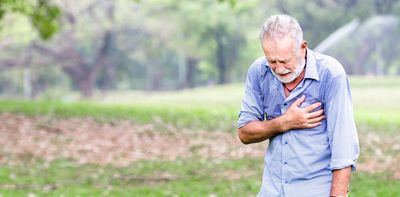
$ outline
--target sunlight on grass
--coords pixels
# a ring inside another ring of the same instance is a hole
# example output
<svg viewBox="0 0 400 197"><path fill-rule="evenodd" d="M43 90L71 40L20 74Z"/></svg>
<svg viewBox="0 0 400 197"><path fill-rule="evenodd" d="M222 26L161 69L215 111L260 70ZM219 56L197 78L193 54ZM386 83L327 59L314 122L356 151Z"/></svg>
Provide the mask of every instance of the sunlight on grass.
<svg viewBox="0 0 400 197"><path fill-rule="evenodd" d="M90 101L81 102L35 101L0 101L0 111L5 112L17 112L32 115L46 115L50 117L54 116L69 117L79 116L80 117L89 116L94 117L100 120L128 119L141 123L146 123L158 120L180 127L186 127L208 129L217 129L234 131L237 119L237 115L240 109L240 102L243 90L243 84L228 85L213 87L205 87L188 90L164 92L111 92L103 93ZM357 124L387 130L398 130L400 127L400 102L400 78L383 78L353 77L351 81L354 110Z"/></svg>
<svg viewBox="0 0 400 197"><path fill-rule="evenodd" d="M126 168L85 164L78 164L69 160L59 160L48 163L40 161L34 164L26 164L22 166L0 166L0 194L7 196L26 196L30 194L41 196L158 196L207 196L211 195L222 196L252 196L256 194L260 186L260 177L262 173L262 159L217 160L219 159L206 160L187 159L189 160L165 161L142 161L134 163ZM375 197L392 197L400 193L400 181L391 179L389 173L383 173L371 175L363 172L358 172L353 175L350 196Z"/></svg>
<svg viewBox="0 0 400 197"><path fill-rule="evenodd" d="M239 106L241 100L243 89L242 84L232 84L230 85L203 87L198 88L179 91L148 92L142 91L117 92L113 91L101 94L95 97L94 101L101 103L108 104L113 104L117 103L122 104L141 104L164 105L174 105L191 107L192 106L217 106L222 104L222 107L231 106Z"/></svg>
<svg viewBox="0 0 400 197"><path fill-rule="evenodd" d="M171 161L146 160L136 161L125 167L105 166L93 164L80 164L75 161L59 159L49 162L27 156L22 158L30 160L19 165L0 165L0 196L175 196L254 196L260 187L263 163L263 158L226 159L210 158L188 158ZM238 111L243 90L243 83L223 86L198 88L190 90L165 92L110 92L104 93L89 101L64 102L60 101L27 101L5 100L0 101L0 112L19 113L31 116L43 116L47 118L69 118L92 117L99 121L109 121L125 119L140 123L163 122L181 129L186 129L195 132L203 129L207 131L220 130L228 132L235 132ZM398 135L400 127L400 78L386 78L352 77L351 82L355 116L358 126L362 153L359 164L364 164L364 170L357 171L352 177L350 196L383 197L391 197L399 194L400 182L390 170L376 171L378 170L365 164L371 164L371 157L375 159L372 164L381 166L390 160L391 167L398 159Z"/></svg>

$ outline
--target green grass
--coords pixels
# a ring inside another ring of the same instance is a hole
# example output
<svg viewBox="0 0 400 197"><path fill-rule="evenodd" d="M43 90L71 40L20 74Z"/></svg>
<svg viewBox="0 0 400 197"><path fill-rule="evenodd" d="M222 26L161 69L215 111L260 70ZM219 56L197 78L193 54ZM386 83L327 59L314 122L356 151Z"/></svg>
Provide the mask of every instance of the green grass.
<svg viewBox="0 0 400 197"><path fill-rule="evenodd" d="M237 115L240 108L240 101L243 90L243 84L234 84L214 87L198 88L190 90L166 92L111 92L99 95L90 101L63 102L59 101L20 101L4 100L0 101L0 112L4 112L21 113L29 115L33 115L61 117L93 117L100 120L129 119L141 123L147 123L158 120L180 127L196 128L201 129L217 129L229 131L234 131L237 119ZM400 82L400 78L381 78L353 77L351 80L352 92L356 121L359 126L371 128L377 130L393 131L397 132L400 127Z"/></svg>
<svg viewBox="0 0 400 197"><path fill-rule="evenodd" d="M117 167L89 165L81 165L68 160L58 160L50 163L38 162L34 164L19 166L0 166L0 193L4 196L26 196L30 193L40 196L157 196L208 196L212 194L219 196L255 196L261 184L262 168L262 160L247 159L227 160L198 160L194 158L185 160L169 161L143 161L134 163L127 167ZM392 197L400 194L400 180L391 180L389 174L371 174L357 172L353 175L350 196L371 197ZM230 178L224 174L234 171L236 174ZM8 189L4 187L8 184Z"/></svg>
<svg viewBox="0 0 400 197"><path fill-rule="evenodd" d="M262 166L262 158L254 159L221 160L215 159L207 160L192 158L173 161L138 161L126 167L99 166L86 164L82 165L68 160L58 160L48 163L42 161L30 162L20 166L0 166L0 196L26 196L30 193L40 196L208 196L214 194L220 196L255 196L261 184ZM234 131L243 88L242 83L224 86L205 88L200 88L178 92L134 92L116 93L101 95L90 101L65 102L59 101L32 101L4 100L0 101L0 112L22 113L31 116L45 116L58 118L73 117L92 117L100 121L109 121L121 119L128 119L140 123L148 123L160 120L166 123L185 128L215 130ZM400 78L378 78L352 77L351 82L355 115L361 137L369 132L385 132L390 131L391 135L397 135L400 128ZM391 179L390 172L376 173L356 172L352 178L350 197L386 197L400 196L400 181ZM235 178L229 179L225 174L231 172Z"/></svg>
<svg viewBox="0 0 400 197"><path fill-rule="evenodd" d="M101 196L107 193L106 196L173 196L177 194L180 196L207 196L210 194L216 194L219 196L248 196L255 193L261 184L257 182L261 179L257 176L240 178L239 180L230 180L225 177L216 176L216 174L221 174L225 171L234 170L240 172L240 171L261 171L260 161L248 160L213 160L210 161L190 159L189 160L167 161L143 161L135 163L128 167L119 168L107 166L84 165L80 165L68 160L59 160L46 164L39 162L32 166L28 165L15 167L10 167L6 166L0 167L0 194L15 196L25 196L29 193L33 193L39 196L57 196L61 195L70 196ZM14 186L14 188L4 189L5 185Z"/></svg>
<svg viewBox="0 0 400 197"><path fill-rule="evenodd" d="M199 105L193 106L188 106L176 104L175 105L147 104L105 104L89 102L81 102L65 103L54 101L3 101L0 101L0 112L5 112L18 113L33 116L46 116L58 118L73 117L92 117L100 121L111 121L121 119L127 119L139 123L149 123L160 120L166 123L171 124L180 128L186 127L187 128L232 131L235 130L239 106L203 106ZM400 127L400 110L395 105L392 108L381 106L381 108L374 106L365 106L354 109L356 121L359 126L365 127L381 131L392 131L397 132Z"/></svg>
<svg viewBox="0 0 400 197"><path fill-rule="evenodd" d="M349 196L353 197L395 197L400 196L400 180L392 179L390 174L388 173L368 174L370 173L355 173L352 178L350 191Z"/></svg>
<svg viewBox="0 0 400 197"><path fill-rule="evenodd" d="M58 118L71 117L92 117L102 121L110 121L120 119L128 119L140 123L149 123L158 120L180 127L203 129L214 129L231 130L235 129L237 113L238 109L223 106L217 107L191 106L192 107L175 105L147 104L102 104L90 102L83 102L65 103L54 101L4 101L0 101L0 112L20 113L32 116L46 116Z"/></svg>

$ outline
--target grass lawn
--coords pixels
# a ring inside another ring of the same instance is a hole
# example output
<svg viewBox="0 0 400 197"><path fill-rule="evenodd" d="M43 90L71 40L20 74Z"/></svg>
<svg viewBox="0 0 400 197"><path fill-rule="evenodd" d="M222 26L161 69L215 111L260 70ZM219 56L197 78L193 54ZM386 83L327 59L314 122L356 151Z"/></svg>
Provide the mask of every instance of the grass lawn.
<svg viewBox="0 0 400 197"><path fill-rule="evenodd" d="M178 127L186 127L198 129L216 129L228 131L234 131L236 127L237 114L240 108L240 101L244 87L240 84L235 84L216 87L206 88L200 88L176 92L163 92L159 93L151 92L112 92L100 94L91 101L64 102L56 101L26 101L4 100L0 101L0 112L16 112L31 115L35 115L57 117L81 117L88 116L97 118L99 120L128 119L141 123L147 123L156 120L160 120ZM366 127L381 131L392 131L397 132L400 127L400 105L398 102L400 99L400 78L378 78L352 77L351 81L354 110L357 124Z"/></svg>
<svg viewBox="0 0 400 197"><path fill-rule="evenodd" d="M194 158L185 160L169 161L142 161L134 163L127 167L120 168L111 166L81 165L69 160L58 160L50 163L40 162L31 165L15 166L0 166L0 193L4 196L25 196L32 194L40 196L166 196L255 196L259 189L262 171L262 160L249 159L229 160L198 160ZM352 178L352 183L350 196L369 197L393 197L400 195L400 181L390 179L388 174L380 173L381 174L355 173Z"/></svg>
<svg viewBox="0 0 400 197"><path fill-rule="evenodd" d="M90 164L80 164L75 161L58 159L49 163L36 158L22 158L28 160L18 165L5 164L0 166L0 196L188 196L255 196L261 183L262 167L262 158L236 159L219 159L211 158L207 159L191 158L180 159L173 161L158 160L146 161L137 161L125 167L105 166ZM0 100L0 112L17 113L33 116L42 116L51 118L80 117L93 117L98 120L107 122L115 120L126 119L139 123L163 122L179 128L186 128L194 131L198 130L234 132L243 88L242 84L206 88L200 88L178 92L151 93L147 92L103 93L90 101L65 102L59 101L32 101ZM400 78L379 78L351 77L351 83L355 116L359 130L362 152L361 162L366 162L373 158L378 158L376 162L392 161L400 156L394 147L398 142L400 128ZM371 197L391 197L400 196L400 180L393 178L391 172L387 171L375 173L363 171L355 173L352 178L350 196ZM389 144L385 147L373 147L377 145ZM3 152L0 148L0 159Z"/></svg>

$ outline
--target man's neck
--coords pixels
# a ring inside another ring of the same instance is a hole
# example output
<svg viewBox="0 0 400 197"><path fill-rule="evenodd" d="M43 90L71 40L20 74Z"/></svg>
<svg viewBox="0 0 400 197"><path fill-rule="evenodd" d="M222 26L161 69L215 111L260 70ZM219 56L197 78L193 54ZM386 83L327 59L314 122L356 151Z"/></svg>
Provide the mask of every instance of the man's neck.
<svg viewBox="0 0 400 197"><path fill-rule="evenodd" d="M284 83L283 86L285 91L285 95L288 96L298 85L304 78L305 74L305 68L304 68L300 75L293 81L289 83Z"/></svg>

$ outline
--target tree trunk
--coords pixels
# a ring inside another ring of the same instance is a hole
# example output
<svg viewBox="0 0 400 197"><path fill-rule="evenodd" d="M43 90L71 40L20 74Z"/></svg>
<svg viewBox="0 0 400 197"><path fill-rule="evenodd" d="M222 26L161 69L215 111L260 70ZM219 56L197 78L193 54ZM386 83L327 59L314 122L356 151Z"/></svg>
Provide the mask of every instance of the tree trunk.
<svg viewBox="0 0 400 197"><path fill-rule="evenodd" d="M109 64L105 65L106 69L106 73L107 79L105 82L104 87L106 89L111 89L115 88L115 82L116 78L115 75L115 71L114 64L110 63L112 62L107 61L107 63Z"/></svg>
<svg viewBox="0 0 400 197"><path fill-rule="evenodd" d="M82 97L84 98L88 98L92 96L93 91L91 90L93 89L92 84L92 78L93 74L90 74L90 70L86 64L82 63L83 64L72 66L64 66L63 69L68 75L76 84L78 87Z"/></svg>
<svg viewBox="0 0 400 197"><path fill-rule="evenodd" d="M279 11L283 14L289 14L289 12L287 6L287 2L286 2L282 0L278 0L277 2L277 6L278 10L281 10Z"/></svg>
<svg viewBox="0 0 400 197"><path fill-rule="evenodd" d="M154 69L154 72L151 77L151 90L161 90L162 84L162 74L160 69Z"/></svg>
<svg viewBox="0 0 400 197"><path fill-rule="evenodd" d="M186 60L187 69L186 70L186 83L189 88L194 88L196 86L195 82L195 78L197 67L198 61L200 61L196 58L192 57L187 57Z"/></svg>
<svg viewBox="0 0 400 197"><path fill-rule="evenodd" d="M85 98L89 98L93 96L93 87L92 83L93 84L89 78L85 78L87 79L81 79L83 80L79 81L79 86L81 93L81 95Z"/></svg>
<svg viewBox="0 0 400 197"><path fill-rule="evenodd" d="M217 51L216 55L217 61L217 65L219 73L219 77L218 82L220 84L224 84L228 82L227 66L225 54L225 44L223 38L222 32L218 29L216 33Z"/></svg>
<svg viewBox="0 0 400 197"><path fill-rule="evenodd" d="M375 10L377 13L378 14L383 15L381 14L386 14L391 13L394 6L397 1L398 0L375 0L374 2L375 6Z"/></svg>

